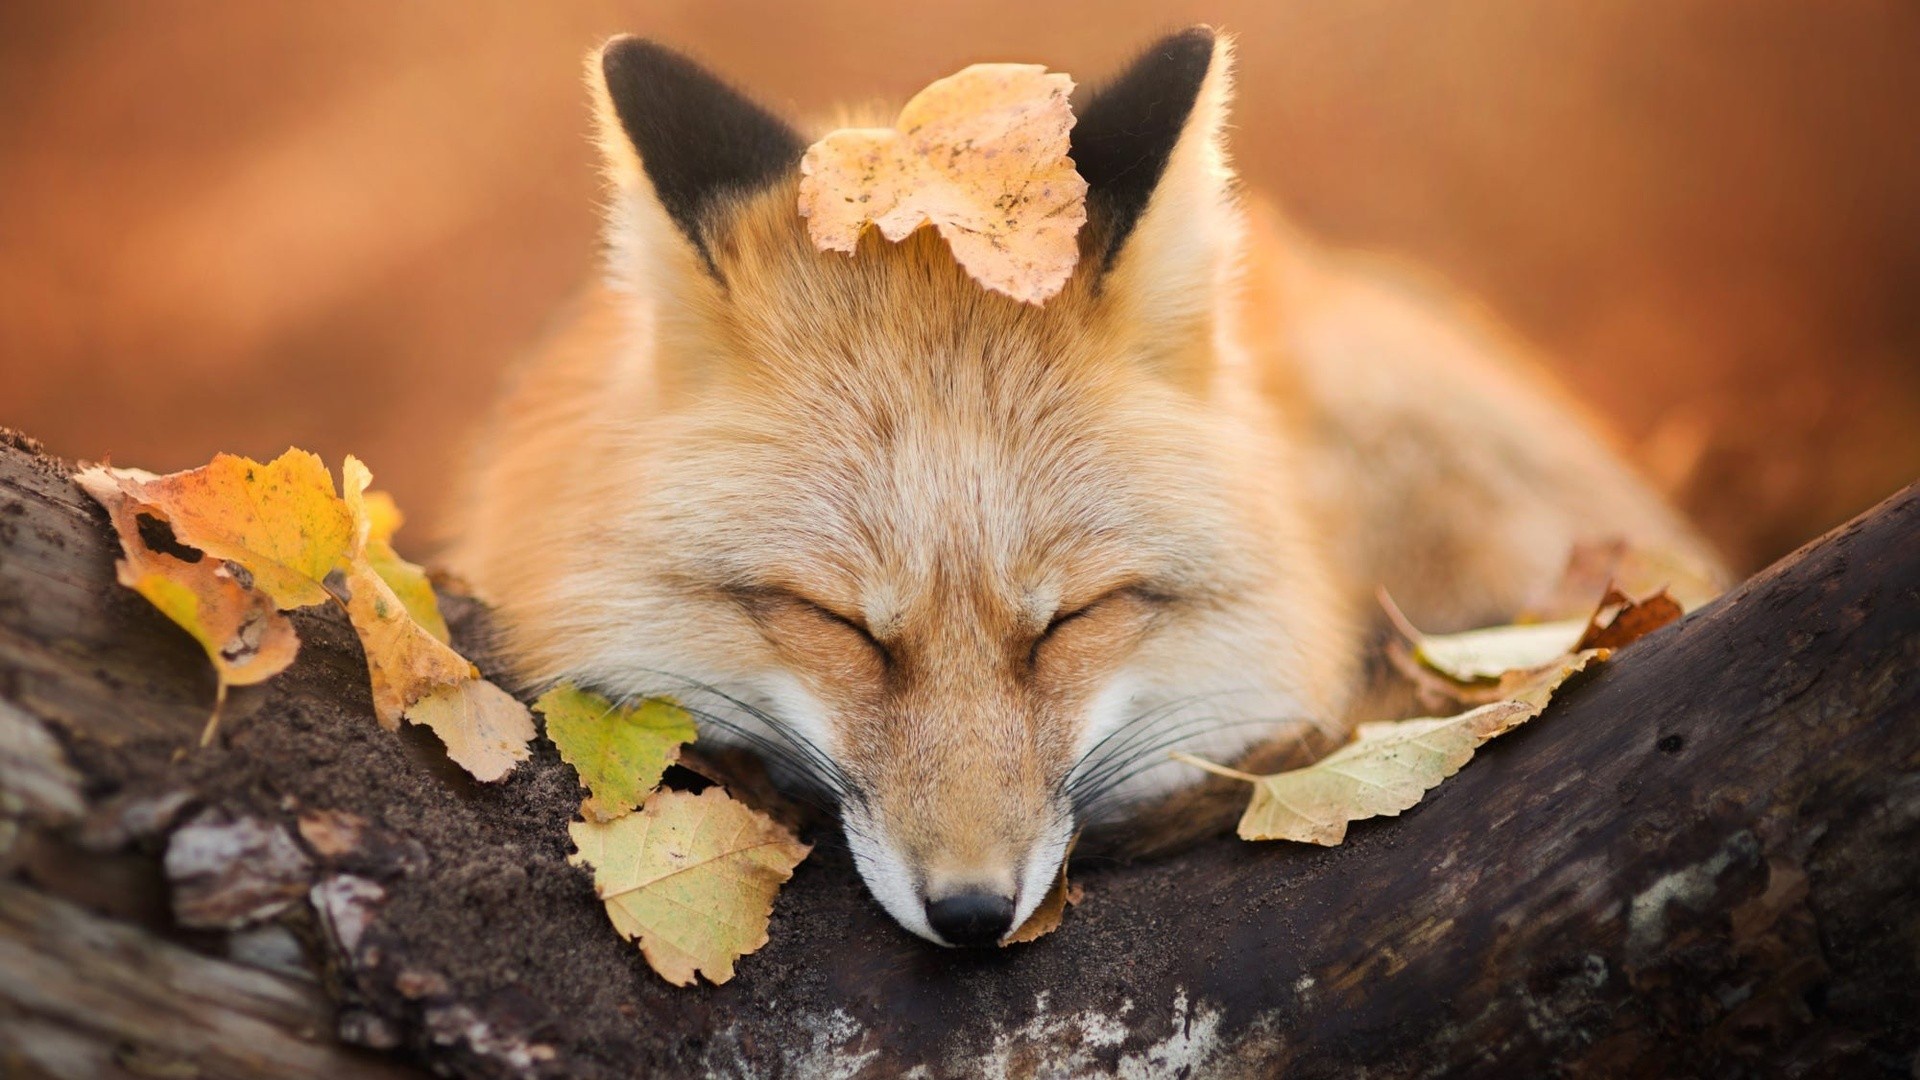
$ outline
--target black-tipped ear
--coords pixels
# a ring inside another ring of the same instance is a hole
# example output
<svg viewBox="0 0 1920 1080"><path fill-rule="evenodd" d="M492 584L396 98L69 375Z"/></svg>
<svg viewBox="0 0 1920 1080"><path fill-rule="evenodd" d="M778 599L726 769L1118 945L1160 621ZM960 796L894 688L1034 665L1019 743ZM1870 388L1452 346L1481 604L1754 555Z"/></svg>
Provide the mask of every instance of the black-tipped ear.
<svg viewBox="0 0 1920 1080"><path fill-rule="evenodd" d="M1110 266L1149 203L1191 114L1214 57L1215 32L1202 25L1170 35L1149 46L1119 77L1092 94L1081 109L1071 135L1071 156L1079 173L1089 185L1088 204L1090 221L1101 229L1106 242L1105 263Z"/></svg>
<svg viewBox="0 0 1920 1080"><path fill-rule="evenodd" d="M720 196L764 185L799 162L806 145L791 127L688 58L649 40L623 36L608 43L601 52L601 69L609 101L664 211L706 257L707 251L699 229L704 214Z"/></svg>

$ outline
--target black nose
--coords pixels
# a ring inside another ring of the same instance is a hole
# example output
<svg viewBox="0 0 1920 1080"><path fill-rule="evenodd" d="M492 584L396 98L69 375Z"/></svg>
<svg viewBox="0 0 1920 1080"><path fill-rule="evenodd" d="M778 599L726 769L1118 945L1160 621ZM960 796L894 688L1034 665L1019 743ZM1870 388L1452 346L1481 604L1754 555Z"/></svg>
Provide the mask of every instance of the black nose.
<svg viewBox="0 0 1920 1080"><path fill-rule="evenodd" d="M1013 898L984 891L966 891L940 899L927 901L926 908L929 923L939 936L950 944L968 947L981 947L995 945L1011 928L1014 906Z"/></svg>

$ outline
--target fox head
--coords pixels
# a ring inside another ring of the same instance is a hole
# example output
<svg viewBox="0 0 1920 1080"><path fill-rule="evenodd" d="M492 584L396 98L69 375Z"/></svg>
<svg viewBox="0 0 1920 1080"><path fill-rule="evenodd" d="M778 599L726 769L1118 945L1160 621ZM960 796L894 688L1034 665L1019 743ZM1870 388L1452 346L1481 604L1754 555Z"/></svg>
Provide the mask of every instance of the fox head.
<svg viewBox="0 0 1920 1080"><path fill-rule="evenodd" d="M793 781L810 781L837 800L854 861L876 898L906 929L941 944L992 944L1041 902L1080 826L1192 779L1166 756L1175 746L1228 756L1290 724L1331 722L1343 693L1346 620L1296 507L1275 410L1235 341L1233 302L1241 223L1221 139L1230 91L1230 42L1203 28L1160 40L1110 85L1078 101L1071 156L1090 187L1080 262L1064 292L1038 307L990 293L966 276L930 228L892 245L870 230L854 255L817 251L797 210L798 163L809 139L677 53L640 39L614 39L589 64L611 190L605 323L616 343L592 378L559 376L548 418L581 447L576 476L533 480L583 511L550 527L527 515L503 527L545 539L492 581L513 650L533 679L566 677L616 696L671 695L696 712L707 736L755 745Z"/></svg>

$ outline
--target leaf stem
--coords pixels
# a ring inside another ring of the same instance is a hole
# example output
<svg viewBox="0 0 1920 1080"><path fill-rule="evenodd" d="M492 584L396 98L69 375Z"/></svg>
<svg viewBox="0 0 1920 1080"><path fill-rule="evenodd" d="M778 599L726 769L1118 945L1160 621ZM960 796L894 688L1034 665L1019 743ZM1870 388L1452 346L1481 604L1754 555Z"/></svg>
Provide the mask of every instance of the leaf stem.
<svg viewBox="0 0 1920 1080"><path fill-rule="evenodd" d="M1223 766L1181 751L1175 751L1168 754L1171 759L1196 767L1213 774L1250 783L1258 783L1265 779L1264 777Z"/></svg>
<svg viewBox="0 0 1920 1080"><path fill-rule="evenodd" d="M217 733L224 705L227 697L229 687L222 673L217 689L214 707L201 734L199 746L203 748L210 746L213 742Z"/></svg>

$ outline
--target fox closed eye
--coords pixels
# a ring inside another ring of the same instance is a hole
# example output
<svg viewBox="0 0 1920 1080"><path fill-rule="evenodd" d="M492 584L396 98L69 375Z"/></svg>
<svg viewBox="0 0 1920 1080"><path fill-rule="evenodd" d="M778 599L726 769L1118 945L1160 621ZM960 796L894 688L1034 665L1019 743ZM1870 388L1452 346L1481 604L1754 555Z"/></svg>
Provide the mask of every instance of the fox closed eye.
<svg viewBox="0 0 1920 1080"><path fill-rule="evenodd" d="M895 659L889 649L862 620L827 605L784 589L743 589L732 594L774 649L790 661L828 665L861 676L880 676L892 668Z"/></svg>
<svg viewBox="0 0 1920 1080"><path fill-rule="evenodd" d="M841 613L820 603L795 596L796 601L810 610L816 615L828 622L850 630L861 638L884 662L891 663L892 657L887 647L868 627L862 620Z"/></svg>
<svg viewBox="0 0 1920 1080"><path fill-rule="evenodd" d="M1126 585L1111 589L1090 600L1054 616L1031 645L1028 655L1029 669L1038 669L1050 654L1078 651L1074 646L1084 644L1112 654L1139 638L1152 616L1168 602L1168 597L1136 585Z"/></svg>

